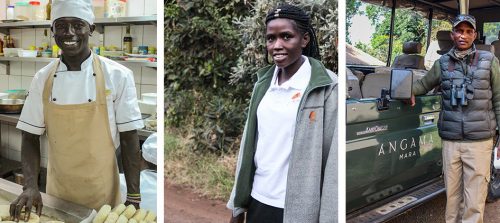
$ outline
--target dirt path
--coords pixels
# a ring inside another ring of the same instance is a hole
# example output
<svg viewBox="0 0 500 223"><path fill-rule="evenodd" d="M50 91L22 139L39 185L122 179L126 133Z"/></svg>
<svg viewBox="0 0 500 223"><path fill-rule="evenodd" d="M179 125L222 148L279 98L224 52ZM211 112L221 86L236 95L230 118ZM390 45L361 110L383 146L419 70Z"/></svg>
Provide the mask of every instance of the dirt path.
<svg viewBox="0 0 500 223"><path fill-rule="evenodd" d="M221 223L228 222L230 214L230 211L225 206L225 202L216 200L208 200L194 193L190 190L177 185L172 185L165 183L164 187L165 189L164 195L165 200L165 204L164 208L165 212L165 223Z"/></svg>

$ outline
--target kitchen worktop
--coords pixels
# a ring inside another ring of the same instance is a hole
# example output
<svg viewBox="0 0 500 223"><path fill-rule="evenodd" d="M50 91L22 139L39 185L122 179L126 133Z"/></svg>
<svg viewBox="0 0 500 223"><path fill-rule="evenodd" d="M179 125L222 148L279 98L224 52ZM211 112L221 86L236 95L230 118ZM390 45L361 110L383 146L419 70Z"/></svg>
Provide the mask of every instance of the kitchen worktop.
<svg viewBox="0 0 500 223"><path fill-rule="evenodd" d="M0 114L0 122L4 124L15 125L16 125L19 119L20 115L21 114ZM144 129L139 129L141 130L138 130L139 139L142 140L144 140L152 134L154 133L153 131L149 131Z"/></svg>
<svg viewBox="0 0 500 223"><path fill-rule="evenodd" d="M43 202L43 206L42 213L47 216L67 222L90 222L90 219L92 219L92 209L67 201L59 199L53 196L41 192ZM22 191L22 186L8 181L0 178L0 204L10 204Z"/></svg>

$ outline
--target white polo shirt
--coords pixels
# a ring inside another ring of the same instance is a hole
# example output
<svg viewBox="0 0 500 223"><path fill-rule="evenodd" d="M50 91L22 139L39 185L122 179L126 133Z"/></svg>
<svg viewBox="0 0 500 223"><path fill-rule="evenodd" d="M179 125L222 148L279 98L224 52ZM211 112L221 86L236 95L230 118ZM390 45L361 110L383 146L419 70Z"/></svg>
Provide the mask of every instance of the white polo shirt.
<svg viewBox="0 0 500 223"><path fill-rule="evenodd" d="M268 205L284 209L288 168L295 130L296 119L300 102L311 78L311 67L307 57L302 57L306 59L297 72L287 81L278 86L278 68L275 69L272 81L270 86L260 103L257 110L258 136L256 152L254 157L254 161L256 168L251 196L260 202Z"/></svg>
<svg viewBox="0 0 500 223"><path fill-rule="evenodd" d="M119 145L119 132L129 131L142 128L144 127L137 101L136 89L133 78L133 74L131 70L116 62L103 57L99 57L102 65L105 81L107 106L111 135L116 149ZM53 84L52 93L50 99L53 103L60 104L79 104L88 103L96 100L96 87L94 74L92 64L93 54L81 64L81 71L68 71L67 66L61 61L57 69ZM36 73L32 82L18 123L16 127L21 130L38 135L42 135L45 131L45 124L43 110L42 96L45 83L48 78L50 67L58 61L53 61Z"/></svg>

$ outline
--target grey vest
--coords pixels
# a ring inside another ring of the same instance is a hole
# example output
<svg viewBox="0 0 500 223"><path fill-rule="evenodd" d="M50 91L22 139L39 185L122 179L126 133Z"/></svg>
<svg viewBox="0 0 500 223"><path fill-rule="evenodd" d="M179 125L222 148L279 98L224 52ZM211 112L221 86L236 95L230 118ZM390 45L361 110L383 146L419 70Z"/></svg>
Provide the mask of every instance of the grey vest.
<svg viewBox="0 0 500 223"><path fill-rule="evenodd" d="M486 51L478 50L462 60L458 60L451 51L440 58L441 72L442 110L440 114L438 125L440 138L450 140L477 140L490 138L495 135L496 121L492 103L492 91L490 83L491 74L490 69L494 55ZM456 106L452 106L451 100L453 84L455 87L455 93L459 93L465 83L464 95L467 99L467 106L462 106L458 98Z"/></svg>

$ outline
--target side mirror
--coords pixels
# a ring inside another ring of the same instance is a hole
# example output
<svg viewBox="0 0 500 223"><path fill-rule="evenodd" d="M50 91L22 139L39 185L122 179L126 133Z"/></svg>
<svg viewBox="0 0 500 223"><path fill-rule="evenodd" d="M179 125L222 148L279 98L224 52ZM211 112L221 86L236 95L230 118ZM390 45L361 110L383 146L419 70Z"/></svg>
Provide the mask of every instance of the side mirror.
<svg viewBox="0 0 500 223"><path fill-rule="evenodd" d="M390 96L393 99L410 99L412 94L413 73L411 70L397 69L392 69L391 72Z"/></svg>

